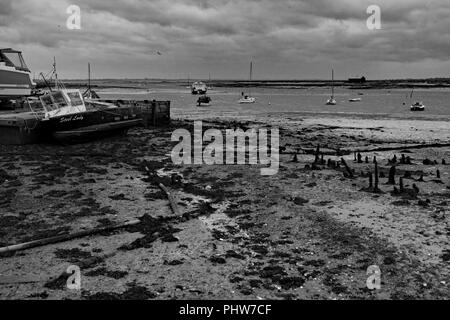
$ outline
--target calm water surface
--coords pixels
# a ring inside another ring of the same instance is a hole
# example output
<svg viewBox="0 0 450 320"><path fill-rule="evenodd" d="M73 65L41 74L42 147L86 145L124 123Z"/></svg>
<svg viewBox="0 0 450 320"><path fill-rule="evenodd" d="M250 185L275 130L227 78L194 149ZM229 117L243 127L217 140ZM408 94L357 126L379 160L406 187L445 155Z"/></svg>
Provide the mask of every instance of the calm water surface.
<svg viewBox="0 0 450 320"><path fill-rule="evenodd" d="M180 117L193 119L198 118L249 118L254 119L272 117L291 119L304 115L314 115L328 117L341 117L370 118L381 119L385 118L439 120L450 121L450 89L429 89L415 90L411 101L409 96L412 91L399 89L383 90L353 90L337 87L335 95L338 104L334 106L324 105L330 94L330 88L309 88L289 89L267 88L251 88L251 93L258 101L253 104L237 104L241 91L249 92L240 88L212 88L207 94L213 99L210 107L196 107L197 96L191 95L189 89L183 86L160 86L138 89L102 89L97 91L102 98L143 99L170 100L171 104L172 116L176 118ZM409 107L414 101L422 101L426 107L426 112L410 112ZM352 98L361 98L361 102L348 102Z"/></svg>

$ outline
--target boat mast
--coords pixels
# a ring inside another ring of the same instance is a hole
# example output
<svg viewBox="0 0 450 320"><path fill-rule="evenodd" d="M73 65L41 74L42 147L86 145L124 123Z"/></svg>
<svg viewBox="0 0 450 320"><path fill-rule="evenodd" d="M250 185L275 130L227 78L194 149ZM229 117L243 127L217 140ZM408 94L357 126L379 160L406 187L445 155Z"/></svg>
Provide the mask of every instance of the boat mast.
<svg viewBox="0 0 450 320"><path fill-rule="evenodd" d="M250 82L249 95L251 98L251 86L252 76L253 64L251 60L250 67L250 73L249 78Z"/></svg>
<svg viewBox="0 0 450 320"><path fill-rule="evenodd" d="M334 99L334 69L332 69L332 92L331 99Z"/></svg>
<svg viewBox="0 0 450 320"><path fill-rule="evenodd" d="M55 77L55 90L58 90L58 77L56 69L56 58L54 55L53 71L53 73Z"/></svg>
<svg viewBox="0 0 450 320"><path fill-rule="evenodd" d="M88 63L88 89L90 93L91 91L91 72L90 63Z"/></svg>

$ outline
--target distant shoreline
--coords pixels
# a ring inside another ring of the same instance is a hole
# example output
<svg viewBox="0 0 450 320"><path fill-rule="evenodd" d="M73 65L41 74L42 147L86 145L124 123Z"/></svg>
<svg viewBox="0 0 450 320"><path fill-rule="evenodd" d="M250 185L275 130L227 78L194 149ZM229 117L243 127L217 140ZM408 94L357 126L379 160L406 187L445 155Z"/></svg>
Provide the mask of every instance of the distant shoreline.
<svg viewBox="0 0 450 320"><path fill-rule="evenodd" d="M334 81L334 86L360 90L381 89L408 89L419 88L423 89L444 88L450 88L450 79L436 78L431 79L411 79L389 80L369 80L363 83L354 83L344 80L338 80ZM252 81L240 80L214 80L210 81L203 80L213 87L250 87L272 88L289 89L319 87L327 87L331 86L332 82L328 80L256 80ZM91 81L91 88L107 88L142 89L150 85L165 84L170 84L178 86L187 86L189 81L184 79L178 80L150 79L96 79ZM62 80L66 87L88 87L88 79L78 79L76 80ZM45 87L44 81L36 80L38 87ZM190 83L195 81L191 79Z"/></svg>

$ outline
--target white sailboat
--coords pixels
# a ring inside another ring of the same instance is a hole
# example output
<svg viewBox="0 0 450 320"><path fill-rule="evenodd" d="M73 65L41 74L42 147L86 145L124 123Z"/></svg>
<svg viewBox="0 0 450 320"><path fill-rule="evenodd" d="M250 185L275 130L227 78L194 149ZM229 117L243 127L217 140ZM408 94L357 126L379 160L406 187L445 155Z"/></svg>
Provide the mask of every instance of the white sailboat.
<svg viewBox="0 0 450 320"><path fill-rule="evenodd" d="M242 96L240 100L239 101L240 104L249 103L255 103L257 98L251 97L250 91L249 89L249 94L247 95L244 94L244 92L242 92ZM251 83L252 79L252 75L253 65L251 61L250 66L250 76L249 78Z"/></svg>
<svg viewBox="0 0 450 320"><path fill-rule="evenodd" d="M330 99L327 100L326 105L336 105L337 103L335 99L334 98L334 70L332 70L332 91Z"/></svg>

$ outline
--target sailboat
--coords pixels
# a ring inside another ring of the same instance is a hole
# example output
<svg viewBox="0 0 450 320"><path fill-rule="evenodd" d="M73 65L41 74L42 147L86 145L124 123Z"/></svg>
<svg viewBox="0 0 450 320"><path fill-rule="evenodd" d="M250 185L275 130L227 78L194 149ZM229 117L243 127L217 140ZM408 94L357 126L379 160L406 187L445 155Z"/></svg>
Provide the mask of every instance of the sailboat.
<svg viewBox="0 0 450 320"><path fill-rule="evenodd" d="M421 102L416 102L410 106L410 110L413 111L424 111L425 109L425 105ZM412 99L414 88L411 92L410 97L410 99Z"/></svg>
<svg viewBox="0 0 450 320"><path fill-rule="evenodd" d="M100 98L96 92L91 89L91 72L90 63L88 63L88 86L87 90L83 93L83 98L86 99L98 99Z"/></svg>
<svg viewBox="0 0 450 320"><path fill-rule="evenodd" d="M257 98L251 97L250 90L248 95L243 94L245 93L243 91L241 95L242 97L239 101L240 104L249 103L255 103ZM249 78L251 83L252 79L252 75L253 65L251 61L250 66L250 76Z"/></svg>
<svg viewBox="0 0 450 320"><path fill-rule="evenodd" d="M187 87L185 88L190 89L191 89L190 76L191 75L188 75L187 83Z"/></svg>
<svg viewBox="0 0 450 320"><path fill-rule="evenodd" d="M327 100L326 105L336 105L337 103L335 99L334 98L334 70L332 70L332 91L330 99Z"/></svg>

